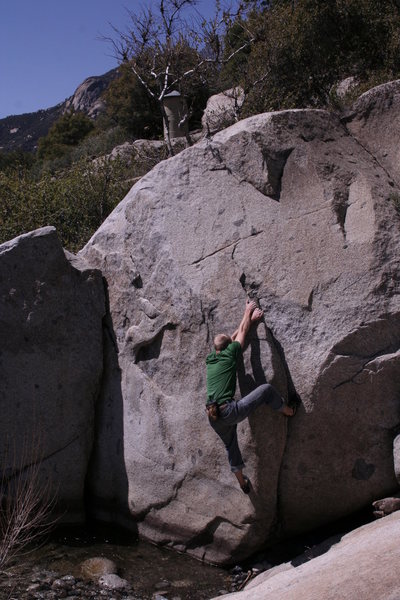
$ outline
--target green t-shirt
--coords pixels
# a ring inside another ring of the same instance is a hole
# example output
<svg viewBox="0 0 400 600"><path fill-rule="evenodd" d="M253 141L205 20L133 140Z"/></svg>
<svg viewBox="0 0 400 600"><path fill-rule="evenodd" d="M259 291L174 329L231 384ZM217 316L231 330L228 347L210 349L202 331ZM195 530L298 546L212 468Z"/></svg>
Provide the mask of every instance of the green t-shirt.
<svg viewBox="0 0 400 600"><path fill-rule="evenodd" d="M207 403L214 402L221 404L233 398L236 388L236 369L237 359L242 350L240 343L235 341L228 345L225 349L218 353L214 350L206 357L207 379Z"/></svg>

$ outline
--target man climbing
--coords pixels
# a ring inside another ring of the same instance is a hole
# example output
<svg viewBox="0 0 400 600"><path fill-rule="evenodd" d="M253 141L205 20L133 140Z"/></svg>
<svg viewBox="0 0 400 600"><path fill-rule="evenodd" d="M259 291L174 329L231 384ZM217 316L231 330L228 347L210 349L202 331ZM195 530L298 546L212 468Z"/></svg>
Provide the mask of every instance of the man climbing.
<svg viewBox="0 0 400 600"><path fill-rule="evenodd" d="M286 416L293 416L295 410L287 405L272 385L266 384L261 385L239 401L233 400L236 388L236 377L237 361L243 350L247 334L252 324L259 321L263 315L263 311L259 309L254 301L247 300L243 317L237 330L230 336L223 334L218 334L214 339L214 350L206 357L207 379L207 402L206 407L210 424L223 442L227 450L229 463L232 471L235 475L243 492L247 494L250 492L250 481L243 473L244 464L238 444L237 435L237 424L242 421L261 404L266 404Z"/></svg>

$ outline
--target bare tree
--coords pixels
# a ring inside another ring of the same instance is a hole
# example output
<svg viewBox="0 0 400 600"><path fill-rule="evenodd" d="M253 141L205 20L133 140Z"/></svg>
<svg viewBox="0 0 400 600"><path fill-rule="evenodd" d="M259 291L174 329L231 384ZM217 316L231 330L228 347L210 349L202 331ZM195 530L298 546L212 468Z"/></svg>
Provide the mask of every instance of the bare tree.
<svg viewBox="0 0 400 600"><path fill-rule="evenodd" d="M165 139L170 155L174 154L170 137L170 126L163 99L174 90L184 95L190 85L194 80L206 82L212 71L216 71L255 40L250 32L242 47L237 48L229 54L224 51L224 36L228 27L243 13L246 2L237 1L235 10L222 6L217 1L214 17L208 20L204 19L196 10L196 0L158 0L156 8L149 7L137 12L128 11L129 25L125 33L113 27L116 38L104 38L112 44L115 54L120 61L128 63L135 76L151 98L156 100L163 120ZM190 110L186 110L181 119L180 127L189 119ZM186 17L188 9L192 9L191 21Z"/></svg>

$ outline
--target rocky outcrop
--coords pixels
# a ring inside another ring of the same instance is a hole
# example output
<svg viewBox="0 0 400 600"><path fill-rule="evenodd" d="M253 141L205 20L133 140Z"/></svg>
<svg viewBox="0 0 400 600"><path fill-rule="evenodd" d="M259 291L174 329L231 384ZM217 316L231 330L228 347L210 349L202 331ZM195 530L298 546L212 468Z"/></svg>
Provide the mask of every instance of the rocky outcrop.
<svg viewBox="0 0 400 600"><path fill-rule="evenodd" d="M104 294L101 274L71 255L66 257L53 227L47 227L19 237L0 246L0 335L2 342L0 357L0 477L3 494L7 495L32 462L38 461L38 477L44 489L50 487L49 498L57 495L57 507L64 520L82 520L84 516L84 484L93 442L94 428L94 405L101 381L103 353L102 348L102 318L105 311Z"/></svg>
<svg viewBox="0 0 400 600"><path fill-rule="evenodd" d="M70 98L65 101L64 111L72 109L76 111L83 112L92 118L98 117L105 109L105 104L101 96L110 84L118 75L118 69L114 69L101 76L93 76L86 79L78 87Z"/></svg>
<svg viewBox="0 0 400 600"><path fill-rule="evenodd" d="M356 598L364 600L397 600L400 596L400 585L398 577L398 565L400 558L398 539L400 532L400 513L364 526L346 535L340 540L332 538L330 549L328 540L325 544L329 549L319 549L324 553L318 557L318 546L315 550L317 557L311 560L309 555L264 572L248 584L243 592L234 593L217 597L229 600L352 600Z"/></svg>
<svg viewBox="0 0 400 600"><path fill-rule="evenodd" d="M110 154L106 156L106 160L110 159L112 160L118 158L127 163L134 161L140 161L144 163L148 162L150 168L168 156L168 149L165 141L159 140L153 140L139 139L132 142L126 142L113 148ZM171 144L175 153L178 153L189 146L185 138L172 138ZM199 136L193 136L193 141L197 141ZM99 160L105 160L102 156Z"/></svg>
<svg viewBox="0 0 400 600"><path fill-rule="evenodd" d="M95 120L104 110L105 106L101 96L113 79L118 76L118 69L114 69L100 76L90 77L80 84L71 97L53 107L31 113L9 116L0 120L0 151L12 151L17 150L32 151L36 150L39 138L46 136L51 127L66 111L72 109L83 112Z"/></svg>
<svg viewBox="0 0 400 600"><path fill-rule="evenodd" d="M252 116L160 164L138 182L80 253L90 264L102 270L108 282L110 305L106 382L103 394L99 438L89 479L96 515L136 527L142 536L212 562L233 562L245 557L267 541L292 535L346 515L397 489L393 463L393 429L399 422L398 392L400 381L399 217L392 198L398 191L395 171L376 160L372 146L366 148L354 135L355 120L345 123L323 110L295 110ZM222 445L208 425L204 412L205 378L204 360L216 332L234 330L242 314L246 294L256 295L265 313L265 321L253 330L239 370L239 387L242 394L268 379L287 397L297 392L303 404L291 422L265 408L239 426L239 438L254 491L245 498L229 471Z"/></svg>

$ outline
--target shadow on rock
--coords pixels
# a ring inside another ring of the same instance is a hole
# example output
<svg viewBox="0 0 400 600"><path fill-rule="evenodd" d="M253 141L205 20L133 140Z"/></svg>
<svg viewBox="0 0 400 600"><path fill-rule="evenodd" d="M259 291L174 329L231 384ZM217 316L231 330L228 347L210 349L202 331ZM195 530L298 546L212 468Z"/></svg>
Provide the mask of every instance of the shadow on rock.
<svg viewBox="0 0 400 600"><path fill-rule="evenodd" d="M123 398L121 386L121 372L118 360L118 351L113 324L109 308L109 301L107 284L104 280L107 309L103 322L104 355L102 384L100 389L95 412L95 439L86 482L86 508L89 521L95 521L116 523L128 529L136 535L138 528L130 516L128 506L128 481L124 457L124 441Z"/></svg>

